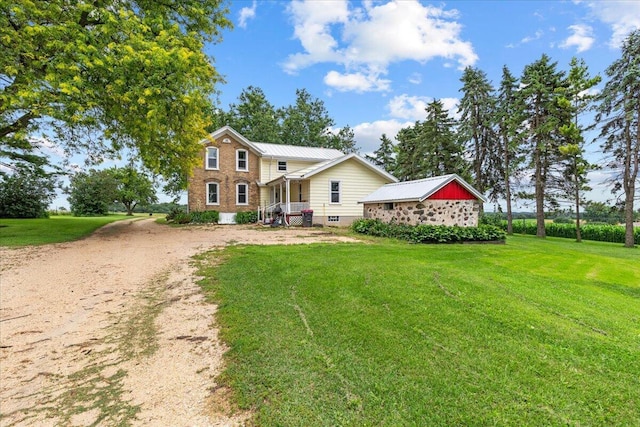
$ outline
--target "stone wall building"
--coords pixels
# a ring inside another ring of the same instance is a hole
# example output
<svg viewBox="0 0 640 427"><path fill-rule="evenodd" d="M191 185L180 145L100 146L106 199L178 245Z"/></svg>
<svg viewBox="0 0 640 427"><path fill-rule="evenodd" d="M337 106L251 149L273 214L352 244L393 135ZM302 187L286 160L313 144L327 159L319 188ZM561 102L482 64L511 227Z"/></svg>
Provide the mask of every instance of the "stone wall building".
<svg viewBox="0 0 640 427"><path fill-rule="evenodd" d="M483 195L476 190L457 175L452 174L432 178L388 184L375 191L362 200L364 217L403 224L415 225L424 224L468 227L477 226L482 205L486 200Z"/></svg>

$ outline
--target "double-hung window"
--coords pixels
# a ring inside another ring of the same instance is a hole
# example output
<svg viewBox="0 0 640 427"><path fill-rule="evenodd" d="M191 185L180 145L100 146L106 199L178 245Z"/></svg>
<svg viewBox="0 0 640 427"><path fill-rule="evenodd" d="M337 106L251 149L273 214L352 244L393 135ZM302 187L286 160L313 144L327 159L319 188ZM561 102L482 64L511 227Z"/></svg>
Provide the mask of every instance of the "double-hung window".
<svg viewBox="0 0 640 427"><path fill-rule="evenodd" d="M248 154L247 150L237 150L236 153L237 167L237 171L248 171Z"/></svg>
<svg viewBox="0 0 640 427"><path fill-rule="evenodd" d="M248 203L248 184L244 183L238 183L236 187L237 191L236 192L236 204L239 205L247 205Z"/></svg>
<svg viewBox="0 0 640 427"><path fill-rule="evenodd" d="M334 180L330 181L330 203L335 204L340 204L341 202L341 182L339 181L332 181Z"/></svg>
<svg viewBox="0 0 640 427"><path fill-rule="evenodd" d="M219 184L215 182L209 182L206 187L207 189L207 200L206 204L209 205L218 205L219 203Z"/></svg>
<svg viewBox="0 0 640 427"><path fill-rule="evenodd" d="M216 147L207 147L206 152L206 168L204 169L213 170L217 170L218 168L218 148Z"/></svg>

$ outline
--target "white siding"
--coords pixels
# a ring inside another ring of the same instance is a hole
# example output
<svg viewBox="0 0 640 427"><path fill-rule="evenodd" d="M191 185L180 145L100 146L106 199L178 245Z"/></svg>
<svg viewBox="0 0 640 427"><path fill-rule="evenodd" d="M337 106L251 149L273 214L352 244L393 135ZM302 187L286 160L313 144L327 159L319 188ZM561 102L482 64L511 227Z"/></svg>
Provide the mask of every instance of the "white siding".
<svg viewBox="0 0 640 427"><path fill-rule="evenodd" d="M287 160L287 172L277 170L278 159L261 158L260 179L262 183L266 183L284 175L284 174L289 173L320 163L320 161Z"/></svg>
<svg viewBox="0 0 640 427"><path fill-rule="evenodd" d="M314 216L340 216L363 217L363 205L357 202L390 181L355 160L351 159L335 166L312 177L310 187L311 195L310 199L311 203L310 208L314 210ZM341 182L341 204L331 204L329 191L330 181L335 181Z"/></svg>

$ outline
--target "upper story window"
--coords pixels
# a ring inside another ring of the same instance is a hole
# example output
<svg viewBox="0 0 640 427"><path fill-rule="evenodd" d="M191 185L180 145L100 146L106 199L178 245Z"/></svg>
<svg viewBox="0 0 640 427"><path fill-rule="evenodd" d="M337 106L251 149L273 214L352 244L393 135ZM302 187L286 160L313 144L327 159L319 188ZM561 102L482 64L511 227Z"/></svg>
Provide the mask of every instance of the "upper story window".
<svg viewBox="0 0 640 427"><path fill-rule="evenodd" d="M277 166L277 170L279 171L286 172L287 170L287 162L285 161L278 161Z"/></svg>
<svg viewBox="0 0 640 427"><path fill-rule="evenodd" d="M236 152L237 168L238 171L248 171L248 154L247 150L237 150Z"/></svg>
<svg viewBox="0 0 640 427"><path fill-rule="evenodd" d="M218 168L218 148L216 147L207 147L206 152L206 165L205 169L213 170L217 170Z"/></svg>
<svg viewBox="0 0 640 427"><path fill-rule="evenodd" d="M218 205L219 203L219 184L215 182L209 182L211 183L207 183L207 200L206 204L209 205Z"/></svg>
<svg viewBox="0 0 640 427"><path fill-rule="evenodd" d="M236 204L239 205L247 205L248 203L248 184L244 183L238 183L237 185L236 200Z"/></svg>
<svg viewBox="0 0 640 427"><path fill-rule="evenodd" d="M334 180L330 181L330 203L337 204L341 203L341 182L339 181L332 181Z"/></svg>

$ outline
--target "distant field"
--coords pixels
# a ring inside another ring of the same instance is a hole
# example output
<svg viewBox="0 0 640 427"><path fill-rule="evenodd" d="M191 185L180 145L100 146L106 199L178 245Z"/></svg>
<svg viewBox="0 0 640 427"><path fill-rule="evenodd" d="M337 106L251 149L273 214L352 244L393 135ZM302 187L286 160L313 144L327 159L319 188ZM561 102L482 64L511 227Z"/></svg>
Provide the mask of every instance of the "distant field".
<svg viewBox="0 0 640 427"><path fill-rule="evenodd" d="M52 216L47 219L0 219L0 246L17 246L38 245L76 240L90 234L97 229L111 222L131 218L123 214L116 214L100 217L75 217L67 215L63 216Z"/></svg>
<svg viewBox="0 0 640 427"><path fill-rule="evenodd" d="M231 347L226 356L226 369L218 381L230 388L239 407L255 409L257 425L270 426L352 425L357 426L458 425L637 425L640 415L640 252L615 244L588 242L578 244L566 239L509 236L505 245L415 245L370 238L367 244L233 247L201 258L202 285L210 298L220 304L217 316L222 338Z"/></svg>

